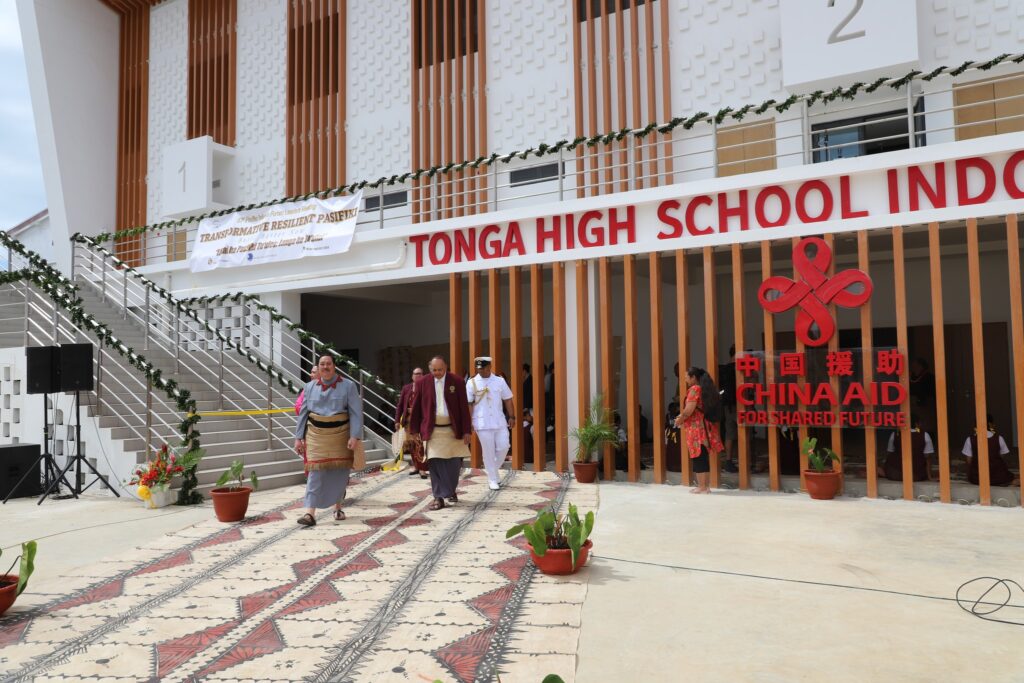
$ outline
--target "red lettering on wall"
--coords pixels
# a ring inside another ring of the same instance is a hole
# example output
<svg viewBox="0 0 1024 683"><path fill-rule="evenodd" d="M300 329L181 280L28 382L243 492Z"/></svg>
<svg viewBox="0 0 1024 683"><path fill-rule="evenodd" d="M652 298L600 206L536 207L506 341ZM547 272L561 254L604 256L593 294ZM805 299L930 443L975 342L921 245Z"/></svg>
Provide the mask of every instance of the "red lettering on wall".
<svg viewBox="0 0 1024 683"><path fill-rule="evenodd" d="M778 227L786 224L789 220L791 212L791 202L788 194L781 186L773 185L766 187L759 191L755 199L755 219L758 225L763 228ZM766 207L768 200L775 196L779 202L779 216L774 220L768 219Z"/></svg>
<svg viewBox="0 0 1024 683"><path fill-rule="evenodd" d="M869 211L865 210L852 210L851 181L849 176L844 175L839 177L840 187L840 196L841 218L846 219L850 219L864 217L869 215Z"/></svg>
<svg viewBox="0 0 1024 683"><path fill-rule="evenodd" d="M657 215L662 224L671 228L671 231L664 230L658 233L657 237L661 240L670 239L675 239L681 237L683 233L683 222L668 212L680 209L680 202L676 200L666 200L659 204L657 211Z"/></svg>
<svg viewBox="0 0 1024 683"><path fill-rule="evenodd" d="M888 170L886 174L887 178L889 208L891 214L899 213L900 209L898 175L896 170Z"/></svg>
<svg viewBox="0 0 1024 683"><path fill-rule="evenodd" d="M920 210L920 193L923 192L927 196L932 208L943 208L947 207L945 172L945 166L944 161L934 164L934 183L929 182L921 168L917 166L908 166L907 173L909 200L909 210L916 211Z"/></svg>
<svg viewBox="0 0 1024 683"><path fill-rule="evenodd" d="M517 221L512 221L509 224L504 245L502 256L508 258L514 251L521 256L526 253L520 228Z"/></svg>
<svg viewBox="0 0 1024 683"><path fill-rule="evenodd" d="M624 220L619 220L618 215L620 209L614 208L609 209L609 224L608 229L610 244L615 245L619 243L618 233L625 230L626 236L626 242L631 244L636 242L635 208L633 205L625 206L626 216Z"/></svg>
<svg viewBox="0 0 1024 683"><path fill-rule="evenodd" d="M575 217L572 213L565 216L565 227L566 249L571 249L575 248Z"/></svg>
<svg viewBox="0 0 1024 683"><path fill-rule="evenodd" d="M545 225L546 220L543 216L536 219L536 244L538 253L543 253L548 250L546 245L549 240L553 243L552 251L557 251L561 250L561 224L560 217L556 216L551 218L551 228L546 230Z"/></svg>
<svg viewBox="0 0 1024 683"><path fill-rule="evenodd" d="M738 206L732 208L728 204L728 193L719 193L717 197L719 224L719 233L725 233L729 231L728 223L729 219L734 217L739 218L741 231L749 230L748 190L743 189L738 191Z"/></svg>
<svg viewBox="0 0 1024 683"><path fill-rule="evenodd" d="M497 225L491 224L484 227L481 231L479 237L479 251L482 258L487 259L492 259L501 257L502 253L502 243L499 237L491 240L487 239L492 235L496 235L500 233L500 229Z"/></svg>
<svg viewBox="0 0 1024 683"><path fill-rule="evenodd" d="M956 160L955 164L958 198L958 202L960 206L985 203L993 196L996 188L996 177L995 170L991 163L980 157L970 157L963 159ZM971 196L969 186L969 179L968 174L971 169L981 171L983 179L983 185L978 194Z"/></svg>
<svg viewBox="0 0 1024 683"><path fill-rule="evenodd" d="M450 262L452 254L452 245L451 240L446 233L436 233L430 237L429 252L430 261L432 265L444 265ZM442 247L441 256L438 255L438 245Z"/></svg>
<svg viewBox="0 0 1024 683"><path fill-rule="evenodd" d="M601 220L604 214L600 211L593 210L585 212L581 217L577 228L579 244L583 247L595 247L604 245L604 230L602 226L595 226L591 232L587 232L591 222Z"/></svg>
<svg viewBox="0 0 1024 683"><path fill-rule="evenodd" d="M423 267L423 251L424 243L429 239L429 235L416 235L409 238L410 241L415 248L415 261L416 267Z"/></svg>
<svg viewBox="0 0 1024 683"><path fill-rule="evenodd" d="M1016 179L1016 173L1017 169L1024 161L1024 151L1019 151L1010 156L1005 165L1003 171L1003 184L1009 196L1014 199L1020 199L1024 198L1024 191Z"/></svg>
<svg viewBox="0 0 1024 683"><path fill-rule="evenodd" d="M468 228L470 229L456 231L454 235L455 239L455 262L476 261L476 228Z"/></svg>
<svg viewBox="0 0 1024 683"><path fill-rule="evenodd" d="M704 195L698 195L690 200L685 211L685 224L688 232L692 235L697 236L710 234L714 232L711 226L700 228L695 225L695 214L697 209L702 205L709 206L713 204L711 197Z"/></svg>
<svg viewBox="0 0 1024 683"><path fill-rule="evenodd" d="M796 193L795 209L799 219L805 223L821 222L830 219L833 208L833 198L830 188L823 180L810 180L801 184ZM821 211L816 215L812 215L808 212L807 203L808 196L812 191L816 191L820 194L822 201Z"/></svg>

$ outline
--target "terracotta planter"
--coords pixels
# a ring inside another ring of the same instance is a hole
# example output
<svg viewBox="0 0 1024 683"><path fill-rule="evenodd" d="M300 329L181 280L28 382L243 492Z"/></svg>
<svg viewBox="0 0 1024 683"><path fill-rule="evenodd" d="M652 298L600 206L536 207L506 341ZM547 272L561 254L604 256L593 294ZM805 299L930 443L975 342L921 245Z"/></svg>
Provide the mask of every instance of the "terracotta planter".
<svg viewBox="0 0 1024 683"><path fill-rule="evenodd" d="M222 522L234 522L241 521L245 517L251 491L251 487L243 487L235 489L226 488L214 488L210 493L217 519Z"/></svg>
<svg viewBox="0 0 1024 683"><path fill-rule="evenodd" d="M543 557L537 556L530 548L530 555L535 565L544 573L550 575L566 575L573 574L586 564L593 541L588 539L581 548L576 568L572 569L572 560L571 551L567 549L549 549Z"/></svg>
<svg viewBox="0 0 1024 683"><path fill-rule="evenodd" d="M576 480L580 483L593 483L597 480L598 466L597 462L574 462L573 467Z"/></svg>
<svg viewBox="0 0 1024 683"><path fill-rule="evenodd" d="M0 583L11 582L10 585L0 586L0 617L15 603L17 595L17 589L18 575L0 575Z"/></svg>
<svg viewBox="0 0 1024 683"><path fill-rule="evenodd" d="M806 470L804 473L807 491L812 499L823 500L830 500L834 498L838 492L841 484L841 473L832 471L826 472L818 472L811 470Z"/></svg>

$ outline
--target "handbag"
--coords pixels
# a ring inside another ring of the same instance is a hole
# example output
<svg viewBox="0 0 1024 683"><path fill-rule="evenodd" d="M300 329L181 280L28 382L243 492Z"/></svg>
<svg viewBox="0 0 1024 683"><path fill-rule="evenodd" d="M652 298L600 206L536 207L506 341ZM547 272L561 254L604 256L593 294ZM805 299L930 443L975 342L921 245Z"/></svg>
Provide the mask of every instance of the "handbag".
<svg viewBox="0 0 1024 683"><path fill-rule="evenodd" d="M357 471L366 468L366 456L364 446L362 440L357 440L357 444L355 449L353 449L353 464L352 469Z"/></svg>
<svg viewBox="0 0 1024 683"><path fill-rule="evenodd" d="M391 446L392 454L396 459L400 457L405 450L405 445L407 437L405 427L401 427L393 433L391 440Z"/></svg>

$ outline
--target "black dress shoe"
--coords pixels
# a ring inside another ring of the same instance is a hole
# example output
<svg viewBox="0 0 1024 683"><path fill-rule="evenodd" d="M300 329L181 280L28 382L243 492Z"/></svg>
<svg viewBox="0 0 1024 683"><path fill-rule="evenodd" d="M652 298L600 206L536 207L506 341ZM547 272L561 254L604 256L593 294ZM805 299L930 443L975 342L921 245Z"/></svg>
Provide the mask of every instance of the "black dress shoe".
<svg viewBox="0 0 1024 683"><path fill-rule="evenodd" d="M458 503L458 499L457 494L454 494L447 499L448 503L454 504Z"/></svg>
<svg viewBox="0 0 1024 683"><path fill-rule="evenodd" d="M440 498L435 498L433 503L429 507L428 509L433 511L442 509L446 507L444 500Z"/></svg>

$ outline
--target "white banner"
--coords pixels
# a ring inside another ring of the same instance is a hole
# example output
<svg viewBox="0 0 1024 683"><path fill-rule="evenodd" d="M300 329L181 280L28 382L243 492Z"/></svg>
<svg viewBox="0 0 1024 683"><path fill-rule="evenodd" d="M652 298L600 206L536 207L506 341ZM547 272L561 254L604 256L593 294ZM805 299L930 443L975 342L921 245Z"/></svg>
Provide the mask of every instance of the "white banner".
<svg viewBox="0 0 1024 683"><path fill-rule="evenodd" d="M298 259L308 256L320 256L347 252L350 246L355 229L362 192L355 195L323 199L311 199L265 207L201 220L189 263L192 272L210 271L222 267L237 267Z"/></svg>

